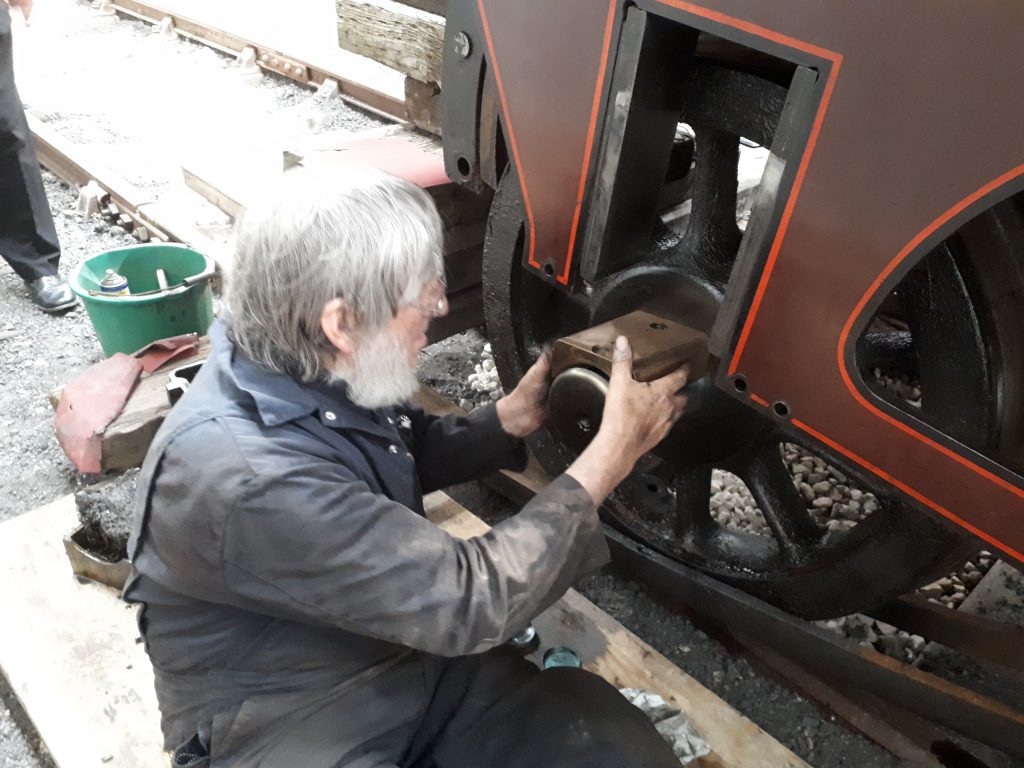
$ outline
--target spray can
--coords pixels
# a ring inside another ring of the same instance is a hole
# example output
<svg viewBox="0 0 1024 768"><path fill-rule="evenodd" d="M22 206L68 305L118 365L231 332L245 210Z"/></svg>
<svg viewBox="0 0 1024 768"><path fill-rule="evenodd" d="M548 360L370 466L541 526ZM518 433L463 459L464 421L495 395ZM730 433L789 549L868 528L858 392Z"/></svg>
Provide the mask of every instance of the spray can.
<svg viewBox="0 0 1024 768"><path fill-rule="evenodd" d="M107 269L104 277L100 283L101 292L108 295L129 295L129 287L127 279L112 269Z"/></svg>

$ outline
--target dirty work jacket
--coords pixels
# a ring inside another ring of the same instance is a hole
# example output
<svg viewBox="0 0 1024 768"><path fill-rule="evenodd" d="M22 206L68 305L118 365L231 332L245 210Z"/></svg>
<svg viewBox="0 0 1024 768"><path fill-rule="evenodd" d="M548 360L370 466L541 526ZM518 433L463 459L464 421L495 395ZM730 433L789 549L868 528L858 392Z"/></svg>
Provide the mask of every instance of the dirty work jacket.
<svg viewBox="0 0 1024 768"><path fill-rule="evenodd" d="M426 707L448 657L480 653L500 644L561 596L576 578L608 561L595 507L573 478L562 475L515 516L496 525L489 534L466 541L451 537L424 518L421 494L503 468L523 466L524 446L502 432L493 405L465 417L433 418L412 407L372 412L353 405L339 388L307 386L259 367L233 346L220 321L211 330L213 352L186 395L172 411L151 446L140 477L136 521L128 549L136 571L124 590L127 601L143 603L138 623L154 668L166 747L173 748L198 731L211 740L212 766L256 765L267 748L295 744L289 766L375 765L397 759Z"/></svg>

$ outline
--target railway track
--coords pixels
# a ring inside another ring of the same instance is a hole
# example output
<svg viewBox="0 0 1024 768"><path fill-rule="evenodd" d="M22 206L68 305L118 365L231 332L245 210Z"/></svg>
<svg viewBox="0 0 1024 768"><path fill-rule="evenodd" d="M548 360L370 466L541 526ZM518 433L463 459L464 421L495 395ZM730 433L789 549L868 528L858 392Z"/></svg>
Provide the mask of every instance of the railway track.
<svg viewBox="0 0 1024 768"><path fill-rule="evenodd" d="M607 533L617 560L647 574L646 584L669 605L682 612L744 656L898 756L921 764L954 766L1009 765L997 750L1024 761L1024 713L1009 705L872 651L660 556L610 528ZM41 162L57 176L78 187L96 179L120 212L147 229L150 237L188 243L201 250L221 252L220 264L229 264L224 243L214 241L170 208L150 201L40 123L33 122ZM873 611L873 617L951 647L975 659L1019 672L1024 668L1019 652L1024 632L987 619L962 614L913 599L901 599ZM548 479L535 464L526 473L504 473L488 483L515 504L521 503ZM263 50L251 40L221 36L217 30L175 15L175 28L218 49L238 53L248 47ZM116 11L157 23L161 9L154 5L121 0L112 4ZM307 77L292 76L297 82L322 83L331 73L307 64ZM398 119L399 103L368 100L364 105ZM434 412L451 412L458 406L428 393L425 403ZM348 83L348 97L359 103L359 83ZM949 730L967 738L967 746L949 738Z"/></svg>

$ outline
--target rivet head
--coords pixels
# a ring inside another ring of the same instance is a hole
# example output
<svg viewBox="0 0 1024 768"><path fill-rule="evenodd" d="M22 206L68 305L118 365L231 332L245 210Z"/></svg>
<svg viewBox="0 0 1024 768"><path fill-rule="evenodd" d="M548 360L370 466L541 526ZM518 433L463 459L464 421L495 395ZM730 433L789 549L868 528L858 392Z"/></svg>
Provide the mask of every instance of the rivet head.
<svg viewBox="0 0 1024 768"><path fill-rule="evenodd" d="M391 444L388 449L391 454L393 454L397 455L399 451L397 445Z"/></svg>
<svg viewBox="0 0 1024 768"><path fill-rule="evenodd" d="M455 52L462 58L468 58L472 51L472 42L468 35L464 32L459 32L454 38L453 42Z"/></svg>
<svg viewBox="0 0 1024 768"><path fill-rule="evenodd" d="M325 411L324 416L327 420L332 421L336 420L336 414L332 411Z"/></svg>

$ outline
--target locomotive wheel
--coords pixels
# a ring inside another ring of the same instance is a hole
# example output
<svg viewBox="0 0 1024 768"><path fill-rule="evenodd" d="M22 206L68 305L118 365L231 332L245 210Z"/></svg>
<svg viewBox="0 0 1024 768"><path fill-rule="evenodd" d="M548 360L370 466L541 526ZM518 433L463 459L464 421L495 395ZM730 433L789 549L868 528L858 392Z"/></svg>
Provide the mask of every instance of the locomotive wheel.
<svg viewBox="0 0 1024 768"><path fill-rule="evenodd" d="M826 618L869 608L948 572L980 546L963 531L912 504L878 478L848 464L819 445L717 391L708 377L691 385L688 410L675 430L684 448L670 459L647 457L602 508L603 519L647 546L807 618ZM1024 199L1017 197L976 218L922 261L896 290L858 346L858 364L867 382L876 368L915 378L921 393L920 405L892 401L979 450L1019 467L1024 423L1024 400L1018 391L1024 364L1018 340L1024 332ZM708 333L713 325L741 236L735 220L736 193L722 179L735 179L740 135L767 143L757 124L774 126L774 84L763 80L757 101L763 109L733 110L718 124L711 113L694 120L697 147L691 221L685 237L673 237L663 229L656 231L647 260L601 281L586 293L566 296L523 269L524 219L520 188L514 172L505 172L493 200L484 255L484 301L486 322L502 384L512 387L548 342L636 309L644 308ZM826 530L814 518L784 459L786 451L820 459L862 493L873 494L875 511L844 530ZM744 481L767 525L762 536L717 522L710 510L712 468L730 471ZM550 474L561 473L575 456L546 432L533 440L533 451ZM950 361L955 361L957 376L950 377ZM749 83L752 74L733 73ZM749 114L749 126L736 123Z"/></svg>

